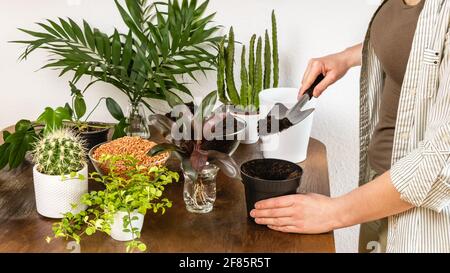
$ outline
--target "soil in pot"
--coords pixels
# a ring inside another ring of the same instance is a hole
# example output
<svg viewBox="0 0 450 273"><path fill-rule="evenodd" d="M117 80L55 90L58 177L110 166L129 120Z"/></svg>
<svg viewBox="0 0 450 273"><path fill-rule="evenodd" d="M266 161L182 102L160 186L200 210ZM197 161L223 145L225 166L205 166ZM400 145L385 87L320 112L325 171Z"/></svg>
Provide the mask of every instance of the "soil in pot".
<svg viewBox="0 0 450 273"><path fill-rule="evenodd" d="M86 143L86 148L89 150L93 148L95 146L102 143L106 142L108 139L108 134L110 129L109 125L103 123L93 122L89 122L87 127L81 131L77 128L73 128L73 129Z"/></svg>
<svg viewBox="0 0 450 273"><path fill-rule="evenodd" d="M300 184L303 171L301 167L294 163L287 161L275 159L255 159L242 164L241 169L241 174L245 188L246 202L248 215L253 208L256 202L267 199L286 195L295 194Z"/></svg>
<svg viewBox="0 0 450 273"><path fill-rule="evenodd" d="M204 139L201 140L201 149L205 151L212 150L227 154L232 155L239 145L240 142L238 138L240 132L244 131L246 124L242 121L241 121L229 114L227 114L223 119L216 124L214 126L211 130L213 137L214 138L210 140ZM196 140L194 140L194 130L192 130L191 140L183 140L179 141L178 145L185 148L188 151L192 151L194 147Z"/></svg>

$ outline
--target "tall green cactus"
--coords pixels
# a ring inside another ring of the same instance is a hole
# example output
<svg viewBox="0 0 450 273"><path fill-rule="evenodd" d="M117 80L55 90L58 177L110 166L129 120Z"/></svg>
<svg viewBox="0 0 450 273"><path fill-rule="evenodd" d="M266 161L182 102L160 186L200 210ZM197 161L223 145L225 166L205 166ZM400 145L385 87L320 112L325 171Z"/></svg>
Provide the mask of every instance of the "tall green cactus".
<svg viewBox="0 0 450 273"><path fill-rule="evenodd" d="M271 63L271 51L270 40L269 35L267 29L265 32L265 37L264 56L264 89L266 89L270 88L271 80L271 68L272 70Z"/></svg>
<svg viewBox="0 0 450 273"><path fill-rule="evenodd" d="M234 63L235 45L235 41L233 27L231 27L229 33L228 39L228 44L226 56L226 81L228 93L228 95L231 101L234 105L239 105L240 103L239 95L235 84L234 75Z"/></svg>
<svg viewBox="0 0 450 273"><path fill-rule="evenodd" d="M240 105L244 106L244 107L248 105L248 92L249 80L246 65L246 48L244 45L242 49L241 60L241 73L240 71L241 77L241 81L240 100Z"/></svg>
<svg viewBox="0 0 450 273"><path fill-rule="evenodd" d="M248 68L249 76L249 81L251 86L254 86L255 82L254 80L255 64L255 46L256 38L257 38L256 34L253 34L250 40L249 49L249 70Z"/></svg>
<svg viewBox="0 0 450 273"><path fill-rule="evenodd" d="M224 37L219 45L218 65L217 70L217 85L219 98L222 103L228 103L228 101L225 91L226 93L225 87L226 89L225 80L225 65L226 61L225 54L225 37Z"/></svg>
<svg viewBox="0 0 450 273"><path fill-rule="evenodd" d="M262 39L263 38L259 37L257 43L256 55L255 74L255 80L253 92L253 97L254 105L258 110L259 108L259 94L262 89L263 85L263 79L262 72L263 74L262 61Z"/></svg>
<svg viewBox="0 0 450 273"><path fill-rule="evenodd" d="M274 9L272 12L272 46L273 54L272 52L273 58L273 86L274 88L278 87L279 83L279 62L278 41L277 21Z"/></svg>
<svg viewBox="0 0 450 273"><path fill-rule="evenodd" d="M272 78L273 74L273 87L278 87L279 81L279 66L278 43L277 23L274 10L272 13L272 39L270 39L269 31L265 30L264 47L262 37L257 37L257 34L252 35L248 49L249 54L248 61L248 70L246 63L246 46L243 47L241 58L241 68L240 70L241 86L238 94L234 78L234 68L235 40L233 28L231 26L228 37L228 46L225 48L225 38L221 43L219 47L218 66L217 76L218 92L220 100L225 103L230 103L236 106L240 105L250 110L249 106L253 106L253 110L259 110L259 93L264 89L271 88ZM256 55L255 52L255 42L256 44Z"/></svg>
<svg viewBox="0 0 450 273"><path fill-rule="evenodd" d="M67 129L61 129L53 132L44 137L36 144L33 155L34 155L34 161L37 166L37 170L43 174L52 175L70 175L71 173L80 171L86 165L86 153L83 142L76 136Z"/></svg>

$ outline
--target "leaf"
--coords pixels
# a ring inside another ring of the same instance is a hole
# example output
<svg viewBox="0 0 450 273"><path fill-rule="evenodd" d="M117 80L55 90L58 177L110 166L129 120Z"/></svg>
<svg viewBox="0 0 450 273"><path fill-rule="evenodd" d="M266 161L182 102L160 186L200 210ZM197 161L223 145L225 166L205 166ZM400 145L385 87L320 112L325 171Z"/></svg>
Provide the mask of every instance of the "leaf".
<svg viewBox="0 0 450 273"><path fill-rule="evenodd" d="M27 152L32 150L32 144L35 140L34 135L28 131L20 131L15 133L8 137L7 143L10 143L8 164L9 164L10 168L17 168L24 160Z"/></svg>
<svg viewBox="0 0 450 273"><path fill-rule="evenodd" d="M218 166L228 177L235 178L240 178L240 172L239 168L237 164L229 155L212 150L211 150L207 152L208 160L212 163Z"/></svg>
<svg viewBox="0 0 450 273"><path fill-rule="evenodd" d="M205 96L198 108L200 110L199 111L195 116L199 115L197 114L201 115L200 120L201 121L206 118L209 117L212 112L217 101L217 98L218 96L216 91L214 91Z"/></svg>
<svg viewBox="0 0 450 273"><path fill-rule="evenodd" d="M16 123L15 128L15 132L27 131L28 130L32 128L32 124L31 121L27 120L20 120L20 121Z"/></svg>
<svg viewBox="0 0 450 273"><path fill-rule="evenodd" d="M12 134L10 132L5 130L6 131L3 131L2 137L3 135L3 140L5 143L6 139Z"/></svg>
<svg viewBox="0 0 450 273"><path fill-rule="evenodd" d="M86 104L84 98L81 96L76 96L74 100L74 107L75 113L78 119L80 119L85 115L86 111ZM65 107L64 109L66 109Z"/></svg>
<svg viewBox="0 0 450 273"><path fill-rule="evenodd" d="M116 139L123 137L127 135L125 131L126 129L129 125L126 120L126 118L124 118L120 120L119 123L114 126L114 132L112 138L113 140Z"/></svg>
<svg viewBox="0 0 450 273"><path fill-rule="evenodd" d="M2 170L8 163L10 155L10 143L5 143L1 145L0 146L0 170Z"/></svg>
<svg viewBox="0 0 450 273"><path fill-rule="evenodd" d="M137 246L140 251L142 252L146 251L147 248L145 244L141 243L139 244L137 245L139 246Z"/></svg>
<svg viewBox="0 0 450 273"><path fill-rule="evenodd" d="M121 108L119 104L113 99L109 97L107 98L106 99L106 105L109 112L115 119L119 121L125 118L125 117Z"/></svg>
<svg viewBox="0 0 450 273"><path fill-rule="evenodd" d="M42 123L45 125L44 132L47 133L57 129L62 128L64 119L65 120L72 120L70 113L67 108L63 107L59 107L55 110L49 107L47 107L44 112L38 117L37 121Z"/></svg>

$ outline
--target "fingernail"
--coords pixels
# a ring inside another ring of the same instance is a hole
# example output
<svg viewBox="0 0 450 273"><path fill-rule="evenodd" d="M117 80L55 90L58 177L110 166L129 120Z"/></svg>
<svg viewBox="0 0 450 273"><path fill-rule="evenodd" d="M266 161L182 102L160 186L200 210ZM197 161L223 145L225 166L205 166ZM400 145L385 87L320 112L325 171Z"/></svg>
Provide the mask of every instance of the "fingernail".
<svg viewBox="0 0 450 273"><path fill-rule="evenodd" d="M254 217L255 213L253 209L250 213L250 216L253 217Z"/></svg>

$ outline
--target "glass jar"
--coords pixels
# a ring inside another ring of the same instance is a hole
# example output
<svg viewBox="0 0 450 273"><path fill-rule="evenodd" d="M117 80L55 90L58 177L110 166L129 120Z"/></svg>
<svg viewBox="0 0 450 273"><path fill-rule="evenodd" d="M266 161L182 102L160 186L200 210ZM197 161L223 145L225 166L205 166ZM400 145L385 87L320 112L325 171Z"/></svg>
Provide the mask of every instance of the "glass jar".
<svg viewBox="0 0 450 273"><path fill-rule="evenodd" d="M186 208L189 212L196 213L208 213L212 211L216 198L216 179L219 169L218 167L212 164L208 164L199 172L195 181L192 180L188 175L184 175L185 180L184 185L184 190L183 195Z"/></svg>
<svg viewBox="0 0 450 273"><path fill-rule="evenodd" d="M138 136L142 138L146 139L150 138L150 134L148 125L145 113L144 106L142 103L136 104L130 103L127 112L128 113L127 117L127 121L129 125L126 130L125 130L128 136Z"/></svg>

